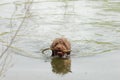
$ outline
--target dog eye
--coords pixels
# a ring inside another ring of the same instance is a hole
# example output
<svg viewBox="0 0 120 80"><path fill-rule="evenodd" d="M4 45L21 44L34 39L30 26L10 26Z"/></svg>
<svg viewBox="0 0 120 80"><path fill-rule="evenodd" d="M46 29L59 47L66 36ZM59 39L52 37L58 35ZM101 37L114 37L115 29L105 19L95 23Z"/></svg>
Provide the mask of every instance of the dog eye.
<svg viewBox="0 0 120 80"><path fill-rule="evenodd" d="M65 44L61 41L58 43L63 44Z"/></svg>
<svg viewBox="0 0 120 80"><path fill-rule="evenodd" d="M56 43L55 46L59 44L57 43Z"/></svg>

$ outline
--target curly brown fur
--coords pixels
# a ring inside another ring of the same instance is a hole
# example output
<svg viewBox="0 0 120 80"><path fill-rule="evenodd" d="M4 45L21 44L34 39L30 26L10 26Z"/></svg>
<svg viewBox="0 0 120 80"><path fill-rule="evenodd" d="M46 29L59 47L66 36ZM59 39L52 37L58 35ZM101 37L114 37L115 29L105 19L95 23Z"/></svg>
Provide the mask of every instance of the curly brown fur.
<svg viewBox="0 0 120 80"><path fill-rule="evenodd" d="M70 55L71 49L71 45L69 41L65 38L61 37L63 38L56 38L51 45L51 47L50 47L52 50L52 56L56 56L56 55L60 57L63 57L65 54Z"/></svg>

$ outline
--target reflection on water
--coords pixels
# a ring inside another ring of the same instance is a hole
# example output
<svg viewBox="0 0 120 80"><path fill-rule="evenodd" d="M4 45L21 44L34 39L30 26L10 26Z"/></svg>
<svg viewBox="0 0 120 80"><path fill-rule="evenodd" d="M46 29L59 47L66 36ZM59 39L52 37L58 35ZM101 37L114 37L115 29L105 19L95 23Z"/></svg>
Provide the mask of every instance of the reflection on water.
<svg viewBox="0 0 120 80"><path fill-rule="evenodd" d="M69 39L72 45L72 51L71 58L75 57L78 58L85 56L92 56L97 54L106 53L117 50L120 50L120 13L120 2L116 2L115 0L11 0L13 1L7 0L1 0L0 7L0 55L4 55L0 58L0 77L10 66L11 58L10 56L15 54L35 59L39 59L41 60L45 59L43 55L41 54L41 50L49 47L51 43L54 38L64 36ZM61 74L66 74L70 72L71 66L71 60L69 59L60 59L54 58L56 59L52 59L51 63L53 70L54 73ZM50 56L50 52L47 52L49 55L46 56ZM33 4L30 6L29 8L29 4ZM5 55L3 52L6 51ZM26 11L27 9L27 13L26 15ZM6 48L9 47L9 49Z"/></svg>
<svg viewBox="0 0 120 80"><path fill-rule="evenodd" d="M71 72L71 59L69 58L60 58L56 57L58 58L53 58L51 62L52 70L54 73L62 75L66 74L70 72Z"/></svg>

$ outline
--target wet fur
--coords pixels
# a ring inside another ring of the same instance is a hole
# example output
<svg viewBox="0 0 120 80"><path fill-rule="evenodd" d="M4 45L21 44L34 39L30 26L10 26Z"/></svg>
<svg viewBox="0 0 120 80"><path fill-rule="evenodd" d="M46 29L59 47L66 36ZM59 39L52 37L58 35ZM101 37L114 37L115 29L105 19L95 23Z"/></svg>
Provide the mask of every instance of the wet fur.
<svg viewBox="0 0 120 80"><path fill-rule="evenodd" d="M63 57L65 55L70 55L71 45L69 41L65 38L56 38L51 45L51 47L50 47L52 50L52 55L50 56L56 56L56 55L60 57ZM69 50L67 52L63 52L66 50ZM59 52L58 53L58 51L59 51Z"/></svg>

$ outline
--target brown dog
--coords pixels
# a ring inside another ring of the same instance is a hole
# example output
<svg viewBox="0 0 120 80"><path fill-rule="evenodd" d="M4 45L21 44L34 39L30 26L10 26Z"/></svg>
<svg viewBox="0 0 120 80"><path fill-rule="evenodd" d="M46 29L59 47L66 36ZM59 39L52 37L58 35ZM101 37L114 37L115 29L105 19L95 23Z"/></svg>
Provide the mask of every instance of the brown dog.
<svg viewBox="0 0 120 80"><path fill-rule="evenodd" d="M53 42L50 48L51 48L52 52L52 56L56 56L56 55L60 57L62 57L67 54L68 55L70 55L71 49L71 45L69 41L65 38L61 37L63 38L56 38Z"/></svg>

